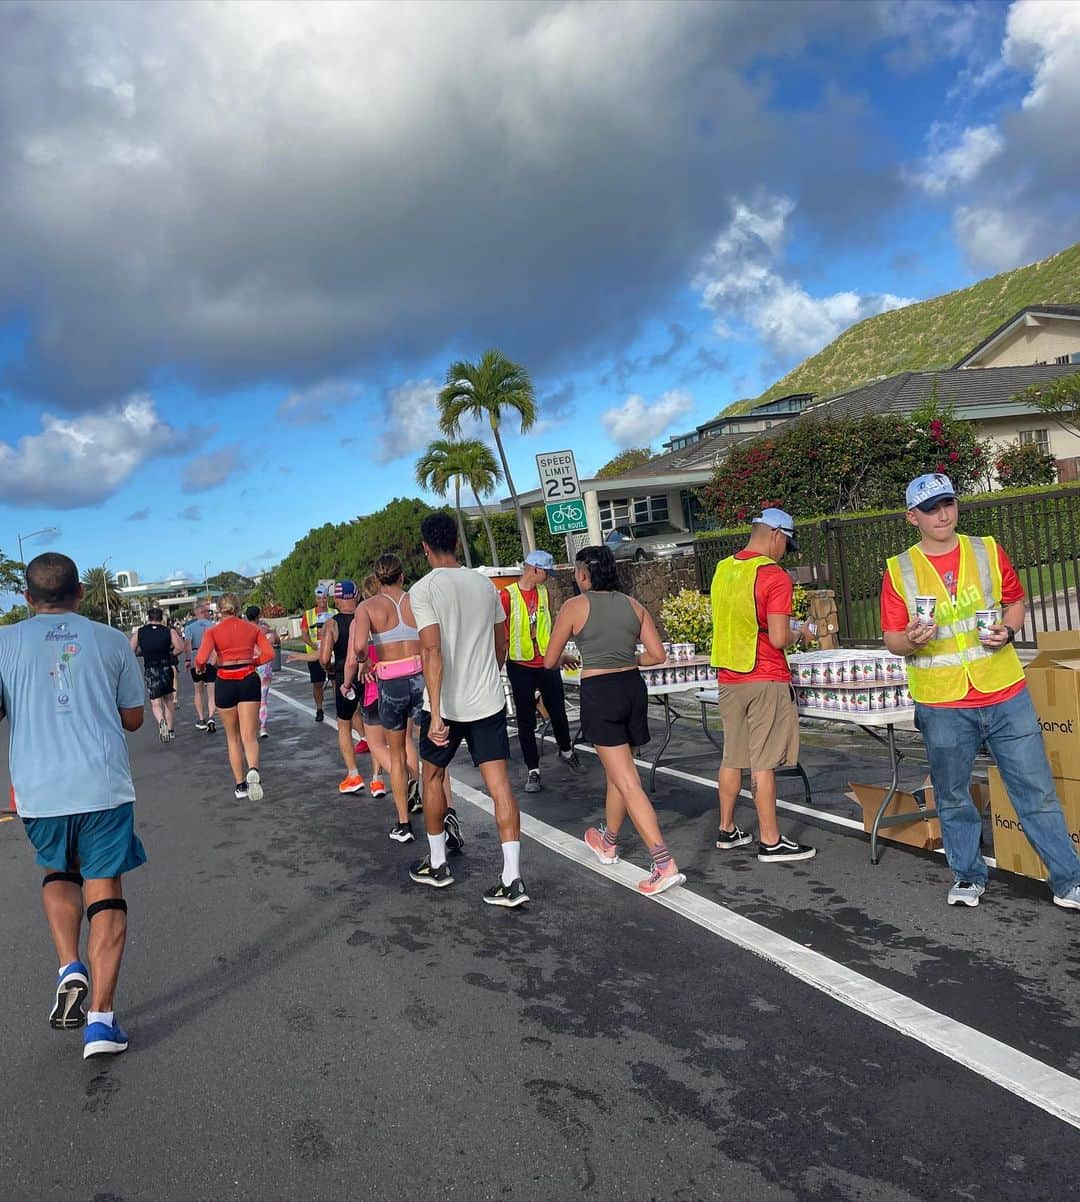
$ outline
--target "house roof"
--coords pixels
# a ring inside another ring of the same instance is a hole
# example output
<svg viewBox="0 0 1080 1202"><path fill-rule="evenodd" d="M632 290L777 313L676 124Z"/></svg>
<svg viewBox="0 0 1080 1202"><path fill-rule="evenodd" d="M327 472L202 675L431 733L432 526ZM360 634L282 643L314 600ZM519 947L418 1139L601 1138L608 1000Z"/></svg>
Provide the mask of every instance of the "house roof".
<svg viewBox="0 0 1080 1202"><path fill-rule="evenodd" d="M761 432L742 432L737 434L726 434L710 435L680 449L661 454L634 468L622 473L615 479L632 481L638 478L646 478L711 469L718 455L724 455L733 444L758 436Z"/></svg>
<svg viewBox="0 0 1080 1202"><path fill-rule="evenodd" d="M1028 306L1022 309L1006 320L954 365L953 370L962 368L976 358L984 350L992 344L1005 336L1028 317L1046 316L1080 320L1080 305L1045 304Z"/></svg>
<svg viewBox="0 0 1080 1202"><path fill-rule="evenodd" d="M1013 399L1015 394L1032 384L1045 382L1080 372L1080 364L1057 364L985 368L969 371L946 370L901 373L819 401L794 421L847 418L887 412L908 413L930 400L936 387L938 401L964 417L991 416L1006 410L1021 412L1021 407Z"/></svg>

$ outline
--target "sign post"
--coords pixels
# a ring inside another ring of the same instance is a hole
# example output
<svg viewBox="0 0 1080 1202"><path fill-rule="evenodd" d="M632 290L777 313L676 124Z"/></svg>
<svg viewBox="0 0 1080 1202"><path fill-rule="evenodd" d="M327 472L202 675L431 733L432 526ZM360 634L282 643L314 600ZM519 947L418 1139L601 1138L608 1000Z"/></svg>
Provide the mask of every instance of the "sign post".
<svg viewBox="0 0 1080 1202"><path fill-rule="evenodd" d="M553 535L563 534L567 536L567 562L572 562L570 534L588 529L585 503L582 495L573 451L565 450L538 454L536 459L549 529Z"/></svg>

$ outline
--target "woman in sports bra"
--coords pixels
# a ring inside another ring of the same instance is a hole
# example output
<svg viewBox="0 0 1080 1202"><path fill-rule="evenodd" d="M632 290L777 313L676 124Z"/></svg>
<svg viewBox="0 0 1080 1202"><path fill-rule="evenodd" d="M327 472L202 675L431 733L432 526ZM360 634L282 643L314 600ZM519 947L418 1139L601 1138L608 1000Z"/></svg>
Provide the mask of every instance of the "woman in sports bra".
<svg viewBox="0 0 1080 1202"><path fill-rule="evenodd" d="M229 760L233 772L237 799L262 800L263 792L259 770L259 749L258 728L261 697L261 683L257 668L274 660L274 651L260 627L240 618L241 604L235 594L225 594L217 601L222 620L204 633L195 662L195 670L199 675L215 651L217 655L215 700L226 734ZM248 770L244 772L245 758Z"/></svg>
<svg viewBox="0 0 1080 1202"><path fill-rule="evenodd" d="M409 735L409 723L419 717L424 691L419 639L408 595L403 588L403 566L395 554L383 554L372 566L380 590L358 607L352 626L344 676L344 687L351 687L358 671L366 678L374 674L378 685L378 713L389 746L391 785L398 821L388 834L391 839L400 842L411 842L413 837L409 814L420 809L418 789L418 767L415 748ZM370 642L377 650L377 661L372 669L367 651Z"/></svg>
<svg viewBox="0 0 1080 1202"><path fill-rule="evenodd" d="M592 743L604 768L607 782L604 825L586 830L584 841L603 864L619 863L618 839L620 830L627 813L653 860L651 874L636 887L645 895L655 895L685 882L664 842L651 801L643 789L631 749L649 742L647 689L638 668L665 663L666 656L652 617L638 602L620 591L614 555L606 546L586 546L576 555L575 580L582 595L570 599L559 610L545 655L545 667L557 668L569 638L575 639L582 661L581 700L581 737ZM640 642L646 649L640 655L636 649Z"/></svg>

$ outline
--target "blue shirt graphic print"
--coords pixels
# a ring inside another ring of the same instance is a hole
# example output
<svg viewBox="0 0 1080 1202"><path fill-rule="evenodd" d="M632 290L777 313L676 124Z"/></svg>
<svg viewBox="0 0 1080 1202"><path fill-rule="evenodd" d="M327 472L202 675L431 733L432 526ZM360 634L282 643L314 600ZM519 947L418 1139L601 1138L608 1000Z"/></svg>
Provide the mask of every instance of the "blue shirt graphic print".
<svg viewBox="0 0 1080 1202"><path fill-rule="evenodd" d="M140 708L144 702L144 685L139 666L126 637L120 632L75 613L41 614L0 630L0 697L10 725L9 767L18 813L23 817L52 817L114 808L135 801L126 739L118 712L120 708Z"/></svg>

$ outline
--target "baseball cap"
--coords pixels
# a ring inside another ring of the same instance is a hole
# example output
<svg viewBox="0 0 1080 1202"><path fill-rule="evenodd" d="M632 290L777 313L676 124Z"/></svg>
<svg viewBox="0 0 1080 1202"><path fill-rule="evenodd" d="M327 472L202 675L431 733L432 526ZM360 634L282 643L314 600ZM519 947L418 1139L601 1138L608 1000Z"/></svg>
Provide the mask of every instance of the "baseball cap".
<svg viewBox="0 0 1080 1202"><path fill-rule="evenodd" d="M529 552L524 558L523 563L533 566L548 573L554 572L555 568L555 562L551 553L540 549Z"/></svg>
<svg viewBox="0 0 1080 1202"><path fill-rule="evenodd" d="M355 599L358 595L358 586L354 581L346 579L335 583L333 589L333 595L335 599Z"/></svg>
<svg viewBox="0 0 1080 1202"><path fill-rule="evenodd" d="M938 473L920 475L908 484L905 495L907 509L917 508L924 512L930 512L942 499L956 499L956 493L952 482L948 476Z"/></svg>
<svg viewBox="0 0 1080 1202"><path fill-rule="evenodd" d="M794 532L794 520L787 512L777 508L765 508L760 515L752 519L752 525L761 524L781 531L786 535L789 550L797 552L798 548Z"/></svg>

